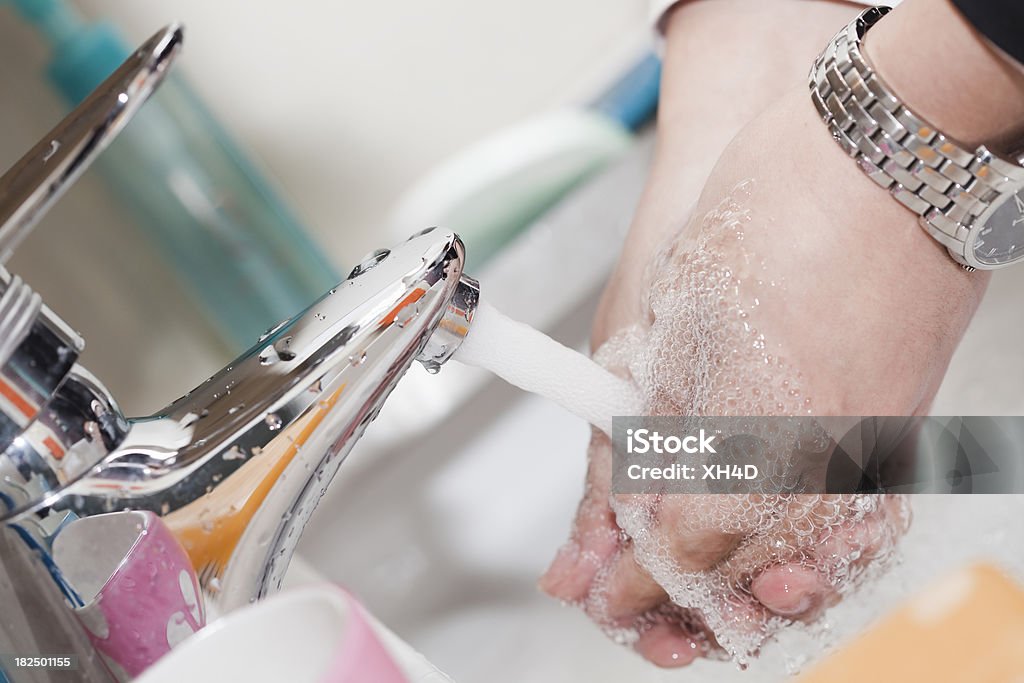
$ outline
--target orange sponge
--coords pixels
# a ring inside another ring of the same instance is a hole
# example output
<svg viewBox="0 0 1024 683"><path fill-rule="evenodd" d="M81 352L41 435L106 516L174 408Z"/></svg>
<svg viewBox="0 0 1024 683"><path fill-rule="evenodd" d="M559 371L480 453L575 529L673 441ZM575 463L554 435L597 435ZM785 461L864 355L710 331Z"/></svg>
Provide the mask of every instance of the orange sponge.
<svg viewBox="0 0 1024 683"><path fill-rule="evenodd" d="M976 565L939 580L798 679L800 683L864 683L868 681L884 681L946 683L1019 683L1024 680L1024 590L1001 571L989 565Z"/></svg>

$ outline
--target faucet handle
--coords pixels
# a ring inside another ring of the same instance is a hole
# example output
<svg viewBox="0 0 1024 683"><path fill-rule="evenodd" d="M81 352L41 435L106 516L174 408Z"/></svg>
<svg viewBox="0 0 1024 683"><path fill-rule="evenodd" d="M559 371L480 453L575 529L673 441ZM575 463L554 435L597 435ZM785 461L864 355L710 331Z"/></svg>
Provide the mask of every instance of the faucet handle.
<svg viewBox="0 0 1024 683"><path fill-rule="evenodd" d="M44 502L64 485L79 476L121 442L129 426L108 391L76 362L84 345L82 338L46 306L25 282L0 266L0 518ZM173 24L155 34L8 171L0 179L0 265L5 262L39 219L124 127L160 83L183 41L182 27Z"/></svg>
<svg viewBox="0 0 1024 683"><path fill-rule="evenodd" d="M182 44L183 30L181 25L173 24L156 33L131 56L75 109L0 178L0 264L5 263L22 240L51 206L111 142L158 86Z"/></svg>

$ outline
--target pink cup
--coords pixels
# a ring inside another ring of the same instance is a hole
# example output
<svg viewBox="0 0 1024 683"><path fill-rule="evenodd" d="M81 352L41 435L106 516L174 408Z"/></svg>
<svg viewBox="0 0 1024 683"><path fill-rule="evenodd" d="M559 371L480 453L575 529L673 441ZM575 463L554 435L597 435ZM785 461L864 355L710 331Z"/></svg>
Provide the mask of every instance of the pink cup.
<svg viewBox="0 0 1024 683"><path fill-rule="evenodd" d="M74 611L113 675L120 681L126 681L140 674L180 642L204 626L205 616L201 591L189 558L180 544L159 517L149 511L127 511L93 516L77 520L60 532L53 545L53 556L64 577L86 604Z"/></svg>
<svg viewBox="0 0 1024 683"><path fill-rule="evenodd" d="M349 617L346 630L339 646L319 683L359 683L365 681L374 681L378 683L406 683L405 678L381 643L369 622L369 618L361 604L341 589L333 587L345 600Z"/></svg>

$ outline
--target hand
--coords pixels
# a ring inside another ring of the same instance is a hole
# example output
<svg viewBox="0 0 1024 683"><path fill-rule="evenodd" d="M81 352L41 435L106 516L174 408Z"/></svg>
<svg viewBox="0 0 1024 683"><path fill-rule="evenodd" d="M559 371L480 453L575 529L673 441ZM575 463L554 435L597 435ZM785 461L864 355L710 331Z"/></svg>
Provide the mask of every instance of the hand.
<svg viewBox="0 0 1024 683"><path fill-rule="evenodd" d="M594 326L594 343L606 363L631 374L646 393L651 414L729 414L809 412L820 415L909 415L926 411L962 333L985 290L987 275L962 271L918 226L915 217L873 185L833 142L809 103L803 78L812 57L850 16L831 17L811 41L792 90L746 127L722 154L689 221L685 196L698 172L683 169L692 158L696 95L675 78L676 39L686 11L711 11L716 3L685 5L670 18L657 157L649 185L615 275L607 288ZM908 522L905 507L893 498L776 498L674 496L651 500L610 497L610 447L605 437L594 435L587 486L571 539L541 582L556 597L579 603L606 629L640 630L635 648L658 665L684 665L716 645L712 624L727 628L731 651L756 648L769 615L809 619L834 600L850 579L893 544ZM719 604L698 601L686 581L700 583ZM703 612L678 607L698 604Z"/></svg>

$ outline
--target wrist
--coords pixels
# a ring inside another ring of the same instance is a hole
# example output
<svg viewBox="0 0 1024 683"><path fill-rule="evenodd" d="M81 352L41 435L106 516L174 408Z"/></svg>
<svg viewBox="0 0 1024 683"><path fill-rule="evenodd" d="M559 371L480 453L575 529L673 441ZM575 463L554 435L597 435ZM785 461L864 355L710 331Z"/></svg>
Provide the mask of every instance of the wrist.
<svg viewBox="0 0 1024 683"><path fill-rule="evenodd" d="M864 47L866 55L883 80L906 105L948 136L971 148L983 144L1003 152L1017 150L1024 135L1024 72L1004 54L988 42L956 9L948 0L907 0L878 24L866 37Z"/></svg>
<svg viewBox="0 0 1024 683"><path fill-rule="evenodd" d="M766 128L779 140L805 139L802 145L784 145L770 154L774 161L794 175L775 190L786 198L779 200L788 206L795 194L812 207L817 219L807 219L800 224L819 226L826 240L842 245L840 252L866 254L866 278L901 281L912 278L936 291L948 291L960 288L972 281L983 287L989 276L987 271L966 272L951 257L946 248L935 240L923 229L917 216L869 178L835 141L808 98L806 89L798 88L786 94L782 100L768 112ZM794 179L802 177L810 184L800 191Z"/></svg>
<svg viewBox="0 0 1024 683"><path fill-rule="evenodd" d="M737 128L751 120L779 98L780 94L804 81L808 64L837 29L857 15L858 6L832 0L682 0L671 7L662 18L660 25L665 37L659 122L675 124L682 128L706 129L709 120L718 128L725 122ZM730 136L718 141L718 150L730 140Z"/></svg>

